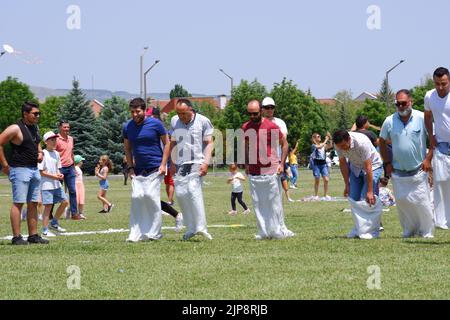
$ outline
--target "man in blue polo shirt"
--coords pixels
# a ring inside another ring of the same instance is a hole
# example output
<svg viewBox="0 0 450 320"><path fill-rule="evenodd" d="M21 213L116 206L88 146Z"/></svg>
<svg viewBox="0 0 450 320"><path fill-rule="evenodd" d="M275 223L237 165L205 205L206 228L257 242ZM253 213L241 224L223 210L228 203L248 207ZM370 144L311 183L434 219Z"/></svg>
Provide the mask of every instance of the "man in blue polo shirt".
<svg viewBox="0 0 450 320"><path fill-rule="evenodd" d="M140 98L136 98L131 101L129 106L132 119L124 124L123 131L125 154L129 165L128 170L130 177L137 181L132 181L132 203L130 215L130 234L127 240L134 242L145 240L156 240L161 238L161 227L162 221L161 214L160 191L161 176L165 174L167 161L169 156L169 145L168 136L162 122L151 117L145 117L145 113L146 105L144 100Z"/></svg>
<svg viewBox="0 0 450 320"><path fill-rule="evenodd" d="M398 213L403 230L403 237L420 236L428 238L433 237L434 228L433 217L428 180L428 173L431 169L432 149L427 153L427 131L425 125L423 112L412 109L412 98L409 90L404 89L397 92L396 97L397 112L386 118L382 127L379 140L381 154L385 164L387 176L392 175L392 180ZM392 164L389 160L386 140L391 140L393 153Z"/></svg>

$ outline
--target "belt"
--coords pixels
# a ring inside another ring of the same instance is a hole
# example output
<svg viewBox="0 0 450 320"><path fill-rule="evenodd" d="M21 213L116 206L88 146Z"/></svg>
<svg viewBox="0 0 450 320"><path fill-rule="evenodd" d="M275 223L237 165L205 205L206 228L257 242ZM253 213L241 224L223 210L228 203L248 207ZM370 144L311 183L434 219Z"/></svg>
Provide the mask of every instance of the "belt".
<svg viewBox="0 0 450 320"><path fill-rule="evenodd" d="M394 173L399 176L402 177L406 177L413 176L420 172L421 171L421 167L420 165L417 169L411 170L410 171L400 170L394 169Z"/></svg>

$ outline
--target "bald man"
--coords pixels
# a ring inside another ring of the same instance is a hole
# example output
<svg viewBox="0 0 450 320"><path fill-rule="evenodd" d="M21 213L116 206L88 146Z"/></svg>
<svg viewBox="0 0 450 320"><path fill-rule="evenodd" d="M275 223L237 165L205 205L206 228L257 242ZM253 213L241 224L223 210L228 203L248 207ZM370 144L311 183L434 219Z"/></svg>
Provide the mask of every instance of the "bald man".
<svg viewBox="0 0 450 320"><path fill-rule="evenodd" d="M212 153L213 145L213 141L212 137L214 129L209 119L202 115L196 113L190 100L181 98L177 101L176 108L177 115L171 119L171 125L172 131L170 147L171 157L170 173L174 176L175 192L180 205L187 231L183 236L183 240L188 240L196 235L201 235L210 240L213 238L207 231L206 217L205 213L202 190L202 177L207 174L208 168Z"/></svg>
<svg viewBox="0 0 450 320"><path fill-rule="evenodd" d="M262 117L261 112L261 104L258 100L253 100L248 103L247 110L251 120L243 124L242 129L244 131L245 157L246 172L249 176L250 187L252 199L257 220L258 234L255 238L259 240L266 239L280 239L296 235L292 231L288 230L284 222L284 214L282 205L280 176L283 172L288 150L288 144L285 136L274 122ZM281 160L276 148L281 144Z"/></svg>

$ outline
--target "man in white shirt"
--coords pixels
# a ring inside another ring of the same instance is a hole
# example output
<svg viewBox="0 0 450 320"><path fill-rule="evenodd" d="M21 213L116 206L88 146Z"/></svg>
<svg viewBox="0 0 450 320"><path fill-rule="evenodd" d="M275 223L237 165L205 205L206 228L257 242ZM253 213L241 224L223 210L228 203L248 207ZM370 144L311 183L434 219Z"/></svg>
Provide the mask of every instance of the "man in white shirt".
<svg viewBox="0 0 450 320"><path fill-rule="evenodd" d="M171 119L171 126L172 132L170 146L171 157L170 174L174 176L175 190L184 219L184 223L187 227L187 232L183 235L183 240L187 240L198 234L199 234L210 240L213 238L207 231L206 219L202 191L202 177L207 174L209 163L212 155L213 143L212 135L214 129L209 119L202 115L194 112L192 104L189 99L179 99L176 105L176 109L177 115Z"/></svg>
<svg viewBox="0 0 450 320"><path fill-rule="evenodd" d="M378 181L382 173L382 162L379 154L368 137L362 133L352 132L348 132L345 130L338 130L333 135L333 139L339 158L340 169L345 183L345 187L344 196L350 198L350 203L352 207L352 212L355 223L353 230L346 236L350 238L357 237L363 239L370 239L378 237L381 221L381 202L377 202L375 197ZM373 212L366 216L362 212L366 209L359 202L364 198L369 206L374 206ZM350 173L347 162L347 158L350 163Z"/></svg>
<svg viewBox="0 0 450 320"><path fill-rule="evenodd" d="M435 220L436 227L447 230L450 226L450 132L450 77L448 69L441 67L436 69L433 75L433 79L435 84L435 89L431 90L426 93L424 101L425 117L425 123L429 138L430 144L430 149L434 149L432 164L433 169ZM434 129L435 135L433 135L433 119L434 121Z"/></svg>

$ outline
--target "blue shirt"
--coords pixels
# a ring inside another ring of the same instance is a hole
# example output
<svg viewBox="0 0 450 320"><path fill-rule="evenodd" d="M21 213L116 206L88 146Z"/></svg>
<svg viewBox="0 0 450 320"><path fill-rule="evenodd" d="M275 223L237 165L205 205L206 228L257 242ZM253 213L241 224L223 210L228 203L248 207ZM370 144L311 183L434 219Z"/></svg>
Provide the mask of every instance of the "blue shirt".
<svg viewBox="0 0 450 320"><path fill-rule="evenodd" d="M391 139L392 143L392 150L393 156L392 163L394 170L411 171L417 169L421 165L425 158L427 148L426 144L427 136L427 132L425 127L424 116L423 112L416 110L412 110L410 118L406 124L401 119L397 112L385 119L379 136L385 140Z"/></svg>
<svg viewBox="0 0 450 320"><path fill-rule="evenodd" d="M141 125L137 125L135 121L130 120L123 125L123 138L130 141L136 169L151 169L159 167L161 164L163 153L161 146L161 136L165 135L166 131L161 121L150 117L147 117Z"/></svg>

